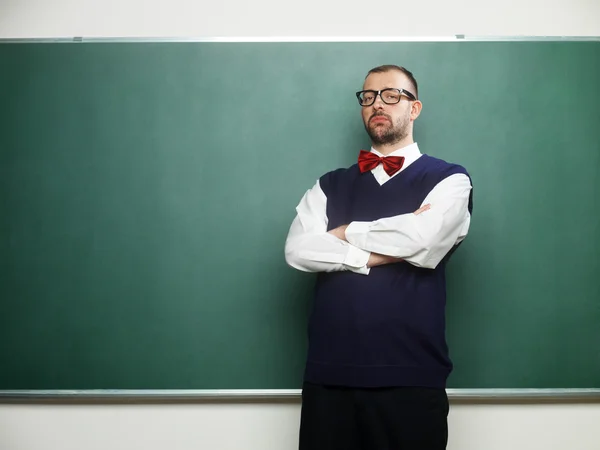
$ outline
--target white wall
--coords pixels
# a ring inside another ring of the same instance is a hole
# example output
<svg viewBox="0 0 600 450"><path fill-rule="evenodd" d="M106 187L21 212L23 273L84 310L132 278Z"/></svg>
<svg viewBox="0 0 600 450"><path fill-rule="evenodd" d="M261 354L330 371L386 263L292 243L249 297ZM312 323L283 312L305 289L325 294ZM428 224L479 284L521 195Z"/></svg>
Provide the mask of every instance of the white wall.
<svg viewBox="0 0 600 450"><path fill-rule="evenodd" d="M297 448L297 432L299 417L299 402L281 403L137 405L0 405L0 450L225 450L292 450ZM449 418L450 436L448 450L600 450L600 406L591 404L534 405L495 405L453 404Z"/></svg>
<svg viewBox="0 0 600 450"><path fill-rule="evenodd" d="M473 35L600 35L600 0L452 0L381 0L374 2L351 0L300 0L293 2L277 0L163 0L0 0L0 37L61 37L84 36L90 37L159 36L290 36L409 35L432 36L462 34Z"/></svg>
<svg viewBox="0 0 600 450"><path fill-rule="evenodd" d="M477 35L600 36L600 0L555 0L554 7L548 0L509 0L490 2L479 0L429 0L393 1L367 2L304 0L293 3L276 0L224 0L207 2L188 0L153 1L149 0L0 0L0 38L105 37L306 36L451 36L455 34ZM147 405L51 405L0 404L0 450L165 450L291 450L296 448L300 404L294 401L285 403L243 403ZM600 404L475 404L451 402L449 450L600 450Z"/></svg>

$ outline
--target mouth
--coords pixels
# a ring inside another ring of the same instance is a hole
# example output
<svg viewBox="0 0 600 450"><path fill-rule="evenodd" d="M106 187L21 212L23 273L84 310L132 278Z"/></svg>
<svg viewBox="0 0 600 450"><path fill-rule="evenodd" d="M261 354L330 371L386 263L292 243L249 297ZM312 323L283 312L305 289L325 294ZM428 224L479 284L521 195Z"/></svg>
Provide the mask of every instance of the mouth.
<svg viewBox="0 0 600 450"><path fill-rule="evenodd" d="M386 118L382 116L375 116L374 118L373 116L369 122L374 125L378 124L383 123L389 122L390 121Z"/></svg>
<svg viewBox="0 0 600 450"><path fill-rule="evenodd" d="M389 122L389 121L386 117L382 116L375 116L370 119L370 123L376 123Z"/></svg>

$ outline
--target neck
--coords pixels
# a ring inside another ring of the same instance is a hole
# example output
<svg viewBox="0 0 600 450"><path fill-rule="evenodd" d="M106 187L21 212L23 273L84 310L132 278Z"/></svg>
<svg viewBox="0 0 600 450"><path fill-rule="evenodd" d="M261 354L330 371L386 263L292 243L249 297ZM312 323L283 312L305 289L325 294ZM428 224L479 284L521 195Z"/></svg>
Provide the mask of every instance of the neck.
<svg viewBox="0 0 600 450"><path fill-rule="evenodd" d="M414 143L412 136L408 136L403 139L394 143L378 145L372 145L373 148L382 154L386 156L398 150Z"/></svg>

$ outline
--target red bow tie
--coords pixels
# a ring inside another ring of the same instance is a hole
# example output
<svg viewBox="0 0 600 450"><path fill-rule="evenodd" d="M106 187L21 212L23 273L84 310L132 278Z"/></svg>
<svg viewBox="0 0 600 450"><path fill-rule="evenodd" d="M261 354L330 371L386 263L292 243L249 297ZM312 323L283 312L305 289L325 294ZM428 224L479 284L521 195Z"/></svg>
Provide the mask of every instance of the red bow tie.
<svg viewBox="0 0 600 450"><path fill-rule="evenodd" d="M358 165L361 172L370 171L382 163L384 169L390 177L402 168L405 158L401 156L378 157L375 153L363 150L361 149L358 160Z"/></svg>

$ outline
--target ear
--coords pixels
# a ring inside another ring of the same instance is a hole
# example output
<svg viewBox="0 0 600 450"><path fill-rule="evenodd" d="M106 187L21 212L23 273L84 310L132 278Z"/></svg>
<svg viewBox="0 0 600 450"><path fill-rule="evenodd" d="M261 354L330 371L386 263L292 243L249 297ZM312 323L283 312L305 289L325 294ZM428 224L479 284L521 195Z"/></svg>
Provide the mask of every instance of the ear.
<svg viewBox="0 0 600 450"><path fill-rule="evenodd" d="M422 105L421 101L417 100L416 100L414 101L413 101L411 106L410 117L412 121L416 120L420 114L422 109Z"/></svg>

